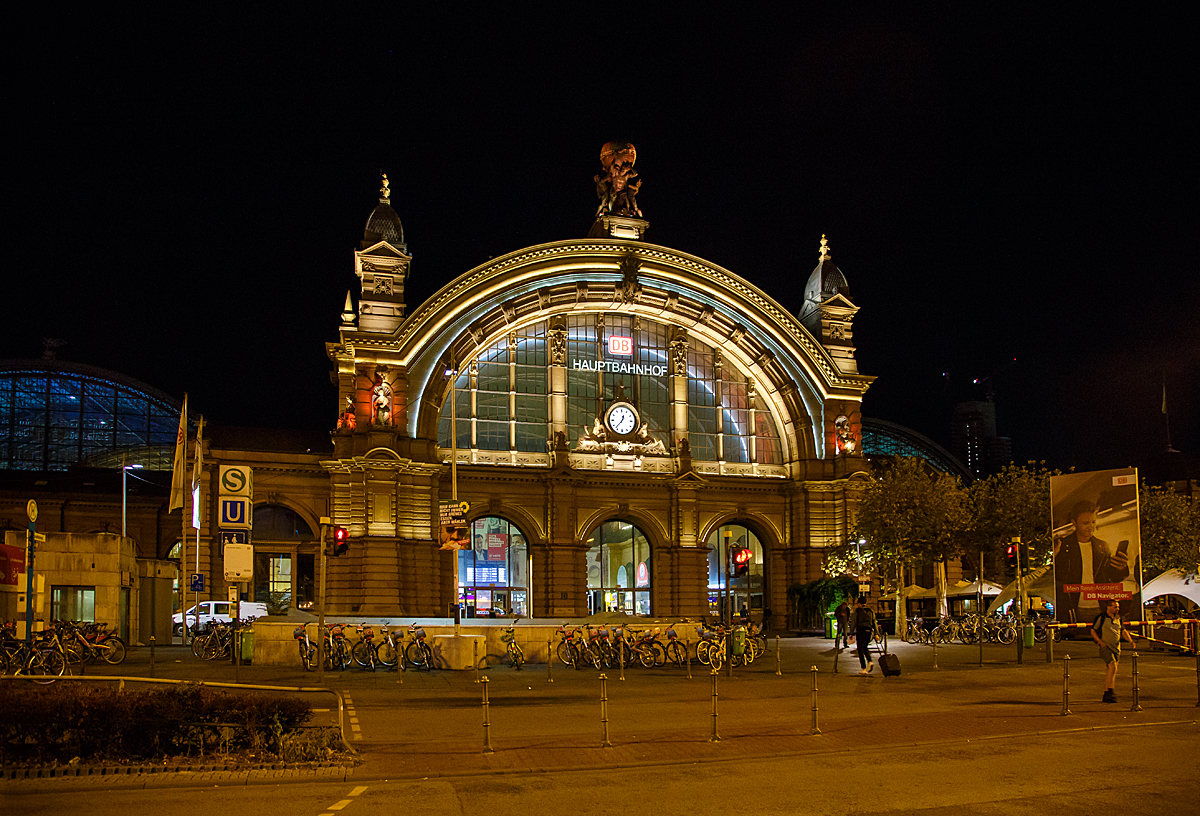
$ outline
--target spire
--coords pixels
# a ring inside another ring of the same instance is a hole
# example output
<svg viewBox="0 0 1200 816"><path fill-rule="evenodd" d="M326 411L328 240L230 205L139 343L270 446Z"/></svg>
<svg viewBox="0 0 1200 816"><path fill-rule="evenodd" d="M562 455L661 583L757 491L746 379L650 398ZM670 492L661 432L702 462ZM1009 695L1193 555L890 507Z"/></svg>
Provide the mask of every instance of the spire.
<svg viewBox="0 0 1200 816"><path fill-rule="evenodd" d="M825 234L822 234L820 242L819 261L831 261L832 257Z"/></svg>
<svg viewBox="0 0 1200 816"><path fill-rule="evenodd" d="M348 290L343 311L341 316L342 318L343 324L349 325L355 323L355 315L350 291Z"/></svg>

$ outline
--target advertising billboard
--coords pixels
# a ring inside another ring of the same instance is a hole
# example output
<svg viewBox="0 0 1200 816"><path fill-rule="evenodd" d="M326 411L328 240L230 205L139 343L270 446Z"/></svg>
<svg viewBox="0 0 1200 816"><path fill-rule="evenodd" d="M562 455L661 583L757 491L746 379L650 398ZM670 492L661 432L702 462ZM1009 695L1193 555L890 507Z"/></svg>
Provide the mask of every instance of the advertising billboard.
<svg viewBox="0 0 1200 816"><path fill-rule="evenodd" d="M1091 623L1101 610L1101 604L1110 599L1118 599L1124 619L1141 619L1141 572L1137 469L1126 469L1067 474L1051 477L1051 495L1055 591L1055 617L1062 623Z"/></svg>

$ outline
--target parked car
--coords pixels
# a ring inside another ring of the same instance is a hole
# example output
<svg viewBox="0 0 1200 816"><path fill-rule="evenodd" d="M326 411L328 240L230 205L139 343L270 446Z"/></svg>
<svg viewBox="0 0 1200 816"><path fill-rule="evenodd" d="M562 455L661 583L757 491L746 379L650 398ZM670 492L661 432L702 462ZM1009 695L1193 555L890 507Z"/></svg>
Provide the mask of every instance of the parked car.
<svg viewBox="0 0 1200 816"><path fill-rule="evenodd" d="M232 618L230 614L230 602L222 600L214 600L199 602L199 625L201 629L214 622L227 623L231 622ZM240 620L244 620L267 616L266 603L242 601L240 605ZM182 613L176 613L173 617L173 632L175 636L180 636L183 630ZM196 615L197 605L187 609L188 626L194 631L196 625Z"/></svg>

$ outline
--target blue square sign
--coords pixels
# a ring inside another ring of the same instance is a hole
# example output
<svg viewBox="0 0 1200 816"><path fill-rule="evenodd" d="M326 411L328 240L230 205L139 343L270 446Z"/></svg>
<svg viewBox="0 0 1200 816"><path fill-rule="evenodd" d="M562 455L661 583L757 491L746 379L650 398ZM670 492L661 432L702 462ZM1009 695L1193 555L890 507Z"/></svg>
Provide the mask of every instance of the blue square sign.
<svg viewBox="0 0 1200 816"><path fill-rule="evenodd" d="M205 591L205 586L204 575L200 573L195 573L190 575L190 591L197 592L201 592Z"/></svg>

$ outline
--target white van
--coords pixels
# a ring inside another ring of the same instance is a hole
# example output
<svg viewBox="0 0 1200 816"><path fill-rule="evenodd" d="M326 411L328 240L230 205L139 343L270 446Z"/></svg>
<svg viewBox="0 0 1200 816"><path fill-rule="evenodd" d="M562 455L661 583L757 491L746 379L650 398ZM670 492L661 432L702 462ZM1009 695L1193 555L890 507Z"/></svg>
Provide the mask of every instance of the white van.
<svg viewBox="0 0 1200 816"><path fill-rule="evenodd" d="M199 612L199 622L201 628L212 622L229 623L232 619L230 613L230 602L223 600L202 601L198 604ZM265 617L267 612L265 603L242 601L240 605L240 619L244 621L251 618ZM182 613L176 613L173 617L173 632L175 636L180 636L183 630ZM187 609L188 627L195 627L197 605Z"/></svg>

